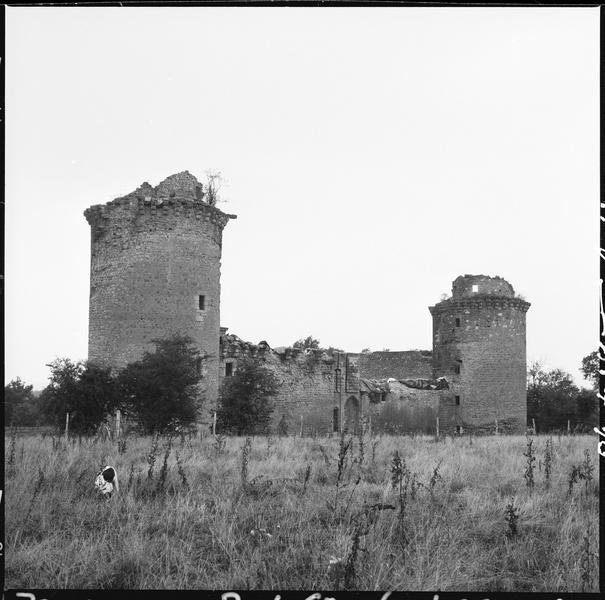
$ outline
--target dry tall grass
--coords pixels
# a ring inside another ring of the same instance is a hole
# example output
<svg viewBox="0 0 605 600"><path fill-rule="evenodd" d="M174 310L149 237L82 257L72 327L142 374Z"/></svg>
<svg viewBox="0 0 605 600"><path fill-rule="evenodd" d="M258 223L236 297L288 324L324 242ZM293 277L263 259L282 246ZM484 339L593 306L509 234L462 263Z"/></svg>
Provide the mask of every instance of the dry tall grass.
<svg viewBox="0 0 605 600"><path fill-rule="evenodd" d="M527 439L520 437L449 438L439 443L428 437L322 438L252 438L249 447L243 438L193 439L159 440L154 449L151 438L128 438L127 443L85 441L61 442L31 436L17 438L12 451L7 438L6 525L6 588L302 589L521 591L598 591L598 474L569 488L570 474L585 462L584 449L596 454L596 443L592 436L553 437L547 473L543 468L547 437L534 437L533 449L538 460L533 487L525 485ZM101 464L115 465L120 477L120 494L108 500L98 497L92 483ZM393 457L398 451L400 478L394 486ZM511 505L517 516L511 526Z"/></svg>

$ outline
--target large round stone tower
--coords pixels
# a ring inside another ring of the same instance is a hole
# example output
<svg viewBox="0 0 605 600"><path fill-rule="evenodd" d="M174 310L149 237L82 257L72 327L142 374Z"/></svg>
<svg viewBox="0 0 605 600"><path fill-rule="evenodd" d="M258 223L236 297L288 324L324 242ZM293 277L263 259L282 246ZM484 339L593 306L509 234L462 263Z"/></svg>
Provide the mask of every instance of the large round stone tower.
<svg viewBox="0 0 605 600"><path fill-rule="evenodd" d="M220 267L223 228L233 216L224 213L207 201L202 184L188 171L169 176L155 188L145 182L134 192L103 205L94 205L83 213L91 227L91 261L88 354L89 361L115 367L122 367L141 358L144 351L154 349L152 341L178 334L189 335L195 342L204 358L202 388L208 409L216 402L219 381Z"/></svg>
<svg viewBox="0 0 605 600"><path fill-rule="evenodd" d="M450 383L450 390L441 398L440 421L444 430L459 431L479 430L494 431L497 425L499 431L522 432L526 426L526 313L531 304L516 296L512 286L502 278L479 275L465 275L457 278L452 284L452 297L428 308L433 316L433 365L435 377L446 377Z"/></svg>

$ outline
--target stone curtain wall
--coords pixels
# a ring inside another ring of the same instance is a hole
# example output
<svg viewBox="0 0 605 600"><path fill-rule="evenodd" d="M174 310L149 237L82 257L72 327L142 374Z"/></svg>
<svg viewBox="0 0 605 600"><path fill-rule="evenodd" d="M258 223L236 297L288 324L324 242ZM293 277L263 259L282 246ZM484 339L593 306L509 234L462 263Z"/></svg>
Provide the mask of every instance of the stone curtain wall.
<svg viewBox="0 0 605 600"><path fill-rule="evenodd" d="M496 419L500 431L523 432L526 426L526 313L530 304L514 296L513 287L499 277L487 282L485 276L466 276L455 280L453 287L453 297L429 308L433 317L434 377L445 376L450 382L450 392L442 396L440 418L444 431L460 425L463 429L494 430ZM478 285L478 291L472 292L472 285ZM460 397L460 404L456 406L456 396Z"/></svg>
<svg viewBox="0 0 605 600"><path fill-rule="evenodd" d="M410 388L396 381L391 381L383 387L388 390L384 401L371 402L368 394L360 392L360 378L367 374L360 369L360 358L368 355L342 353L330 355L323 351L282 348L271 349L266 343L252 344L230 334L224 334L221 339L221 377L226 377L227 365L231 364L232 373L236 372L238 363L245 357L253 359L275 374L280 384L279 393L273 398L274 406L271 427L275 433L283 414L286 420L289 434L299 434L302 416L303 434L308 435L313 433L324 434L332 432L334 409L338 407L340 424L346 423L346 401L352 396L359 404L361 417L368 423L371 417L373 430L394 433L408 433L415 432L434 433L442 393L438 390L426 390ZM337 368L340 368L341 386L336 387ZM418 371L414 370L406 375L418 375ZM416 354L411 352L393 354Z"/></svg>
<svg viewBox="0 0 605 600"><path fill-rule="evenodd" d="M369 411L372 421L372 430L376 432L393 433L419 433L434 434L436 430L436 419L439 413L440 401L442 394L441 390L426 390L410 388L397 381L390 381L388 385L389 391L386 395L385 402L370 402Z"/></svg>
<svg viewBox="0 0 605 600"><path fill-rule="evenodd" d="M334 374L335 358L322 351L312 350L308 351L290 348L271 349L264 341L257 345L245 342L234 335L226 334L221 337L221 376L225 377L228 362L232 364L233 374L237 369L238 362L245 357L254 359L276 375L280 386L278 394L273 398L274 407L271 428L275 432L283 415L285 416L289 434L299 433L302 419L303 431L307 435L315 432L324 434L332 431L332 418L335 399L334 386Z"/></svg>
<svg viewBox="0 0 605 600"><path fill-rule="evenodd" d="M415 378L432 379L432 352L425 350L415 350L411 351L381 351L358 354L358 365L362 377L369 379L393 378L398 379Z"/></svg>
<svg viewBox="0 0 605 600"><path fill-rule="evenodd" d="M147 182L134 192L104 205L95 205L86 210L84 214L91 227L91 268L89 324L89 361L119 367L140 359L144 351L153 349L153 340L179 334L191 336L205 358L203 365L203 392L207 409L213 408L218 391L220 300L220 263L223 228L232 216L226 214L204 202L202 186L193 175L185 172L170 177L153 189ZM205 296L203 311L199 307L199 295Z"/></svg>

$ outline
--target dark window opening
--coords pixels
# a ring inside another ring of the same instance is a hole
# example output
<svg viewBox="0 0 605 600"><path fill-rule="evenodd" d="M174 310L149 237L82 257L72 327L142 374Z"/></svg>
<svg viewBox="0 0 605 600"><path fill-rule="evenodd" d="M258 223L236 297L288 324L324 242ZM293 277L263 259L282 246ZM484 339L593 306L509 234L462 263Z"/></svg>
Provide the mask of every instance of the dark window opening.
<svg viewBox="0 0 605 600"><path fill-rule="evenodd" d="M455 405L460 405L460 397L461 396L457 395L455 397Z"/></svg>
<svg viewBox="0 0 605 600"><path fill-rule="evenodd" d="M340 382L341 373L341 369L336 367L335 372L335 391L338 392L340 391L340 387L341 381Z"/></svg>
<svg viewBox="0 0 605 600"><path fill-rule="evenodd" d="M232 362L228 362L225 366L225 376L232 376L233 374L233 364Z"/></svg>
<svg viewBox="0 0 605 600"><path fill-rule="evenodd" d="M199 295L198 300L198 306L199 310L205 310L205 296L203 295Z"/></svg>
<svg viewBox="0 0 605 600"><path fill-rule="evenodd" d="M455 323L456 327L460 327L460 318L456 318L455 321Z"/></svg>
<svg viewBox="0 0 605 600"><path fill-rule="evenodd" d="M338 432L339 430L339 409L340 408L336 407L333 410L333 432Z"/></svg>
<svg viewBox="0 0 605 600"><path fill-rule="evenodd" d="M460 374L460 365L458 364L454 366L454 370L453 368L455 374Z"/></svg>
<svg viewBox="0 0 605 600"><path fill-rule="evenodd" d="M462 426L458 425L456 427L456 433L459 434L461 433L461 427Z"/></svg>

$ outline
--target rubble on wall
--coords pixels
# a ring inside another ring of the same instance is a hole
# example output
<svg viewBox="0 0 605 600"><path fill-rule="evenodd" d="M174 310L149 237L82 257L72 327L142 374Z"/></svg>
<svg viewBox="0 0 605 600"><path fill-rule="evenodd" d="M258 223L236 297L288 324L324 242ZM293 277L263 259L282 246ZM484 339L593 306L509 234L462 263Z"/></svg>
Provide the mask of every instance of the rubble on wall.
<svg viewBox="0 0 605 600"><path fill-rule="evenodd" d="M230 363L234 365L231 373L236 373L238 362L249 358L259 362L276 376L280 387L273 399L274 408L272 416L274 430L283 418L291 431L299 430L302 416L306 428L324 431L330 431L334 398L334 358L322 350L308 350L289 347L281 347L271 348L265 340L256 345L243 340L237 336L225 332L220 339L220 360L223 365ZM229 377L224 369L222 377Z"/></svg>
<svg viewBox="0 0 605 600"><path fill-rule="evenodd" d="M371 402L383 401L392 399L397 397L403 399L402 388L408 388L426 391L437 391L449 389L449 384L446 378L442 377L438 379L406 379L402 380L393 378L381 379L378 380L361 378L361 392L369 394ZM406 396L411 396L407 393Z"/></svg>
<svg viewBox="0 0 605 600"><path fill-rule="evenodd" d="M418 389L429 390L436 390L449 389L449 385L445 377L440 377L436 379L408 379L396 380L407 387Z"/></svg>
<svg viewBox="0 0 605 600"><path fill-rule="evenodd" d="M297 361L299 360L307 365L312 362L321 363L328 365L334 363L334 357L330 355L325 351L321 349L303 349L281 346L272 349L267 342L263 340L257 344L245 341L234 334L225 334L220 338L220 354L221 358L263 357L266 359L269 357L277 358L282 361Z"/></svg>

